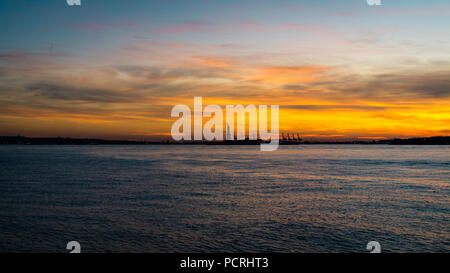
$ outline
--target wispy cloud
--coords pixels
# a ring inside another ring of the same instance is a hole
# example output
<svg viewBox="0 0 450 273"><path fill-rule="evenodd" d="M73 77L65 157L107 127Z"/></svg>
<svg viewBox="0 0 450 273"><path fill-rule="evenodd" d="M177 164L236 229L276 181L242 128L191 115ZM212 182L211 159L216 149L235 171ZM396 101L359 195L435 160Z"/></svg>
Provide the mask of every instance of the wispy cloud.
<svg viewBox="0 0 450 273"><path fill-rule="evenodd" d="M26 87L29 94L36 98L42 98L56 100L88 102L111 103L111 102L122 103L138 102L145 98L144 94L134 91L136 90L111 90L88 87L72 86L50 83L35 83Z"/></svg>
<svg viewBox="0 0 450 273"><path fill-rule="evenodd" d="M222 26L210 22L204 21L191 21L175 25L159 27L155 29L156 32L162 34L173 34L189 32L204 32L217 31L227 29Z"/></svg>
<svg viewBox="0 0 450 273"><path fill-rule="evenodd" d="M164 34L175 34L195 32L205 33L210 32L238 31L247 32L254 32L259 33L280 31L315 32L324 31L328 28L320 25L302 24L293 23L281 24L266 24L255 21L248 21L232 24L220 24L203 21L191 21L176 25L159 27L153 30L155 33Z"/></svg>
<svg viewBox="0 0 450 273"><path fill-rule="evenodd" d="M112 22L108 23L94 22L90 22L82 24L72 25L71 24L70 29L76 30L97 31L110 29L119 28L126 28L135 27L139 25L139 23L134 21L130 21L126 22Z"/></svg>

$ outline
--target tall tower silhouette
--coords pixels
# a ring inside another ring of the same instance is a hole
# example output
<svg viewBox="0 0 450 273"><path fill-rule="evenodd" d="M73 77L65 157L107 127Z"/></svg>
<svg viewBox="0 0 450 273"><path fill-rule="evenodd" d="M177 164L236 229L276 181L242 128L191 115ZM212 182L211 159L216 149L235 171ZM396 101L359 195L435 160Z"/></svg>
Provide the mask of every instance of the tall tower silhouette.
<svg viewBox="0 0 450 273"><path fill-rule="evenodd" d="M226 125L226 140L232 140L230 129L228 122Z"/></svg>

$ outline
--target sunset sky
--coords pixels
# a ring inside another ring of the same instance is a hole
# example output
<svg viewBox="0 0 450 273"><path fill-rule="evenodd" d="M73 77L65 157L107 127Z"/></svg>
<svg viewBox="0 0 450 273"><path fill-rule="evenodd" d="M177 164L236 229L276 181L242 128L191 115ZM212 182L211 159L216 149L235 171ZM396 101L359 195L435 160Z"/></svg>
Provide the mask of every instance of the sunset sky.
<svg viewBox="0 0 450 273"><path fill-rule="evenodd" d="M405 0L384 0L382 6L368 6L365 0L328 1L203 0L164 1L82 0L82 6L68 6L64 0L31 1L1 0L0 8L0 135L85 137L127 139L154 139L169 138L171 126L175 119L170 116L171 108L179 103L193 106L193 96L202 96L204 104L280 104L280 132L299 132L306 138L359 139L444 135L450 135L450 2L446 0L419 1Z"/></svg>

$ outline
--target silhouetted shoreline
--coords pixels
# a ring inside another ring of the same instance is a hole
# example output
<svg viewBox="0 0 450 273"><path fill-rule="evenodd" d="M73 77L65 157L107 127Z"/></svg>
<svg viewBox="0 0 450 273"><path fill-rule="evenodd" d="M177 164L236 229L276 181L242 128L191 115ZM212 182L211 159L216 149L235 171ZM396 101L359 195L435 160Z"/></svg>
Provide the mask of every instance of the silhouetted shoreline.
<svg viewBox="0 0 450 273"><path fill-rule="evenodd" d="M47 145L51 144L58 145L258 145L263 142L260 140L246 140L224 141L188 141L176 142L172 140L160 141L141 141L119 140L94 139L74 138L65 138L61 137L51 138L35 138L20 136L0 136L0 144L42 145ZM391 139L362 141L304 141L296 143L285 143L281 142L280 145L305 145L328 144L354 144L375 145L379 144L398 145L450 145L450 136L436 136L434 137L399 139Z"/></svg>

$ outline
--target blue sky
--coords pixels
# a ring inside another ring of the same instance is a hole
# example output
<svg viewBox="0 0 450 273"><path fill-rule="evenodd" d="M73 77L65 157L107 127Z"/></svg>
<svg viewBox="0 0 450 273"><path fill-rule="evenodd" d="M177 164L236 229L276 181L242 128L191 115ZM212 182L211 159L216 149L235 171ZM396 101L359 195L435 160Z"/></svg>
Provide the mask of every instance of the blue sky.
<svg viewBox="0 0 450 273"><path fill-rule="evenodd" d="M430 1L384 0L382 6L368 6L364 0L329 1L298 1L234 0L220 1L216 0L186 1L147 1L143 0L129 1L84 0L81 7L68 6L64 0L33 1L5 0L0 2L0 27L3 38L0 44L2 50L20 49L33 51L42 50L50 43L61 45L68 50L79 49L89 43L95 46L105 47L114 41L111 36L124 34L151 36L151 30L160 27L194 23L215 26L227 26L248 22L256 22L269 25L286 24L297 24L318 25L342 30L350 35L364 29L391 28L408 28L407 31L397 32L398 37L432 43L437 38L427 31L431 28L436 32L448 33L450 13L450 4L446 1ZM205 33L189 37L174 37L174 35L159 35L158 39L170 41L179 40L192 40L205 43L224 43L232 41L259 40L264 43L263 36L249 37L243 33ZM87 30L89 24L110 26L106 31L84 31L75 28L85 26Z"/></svg>

